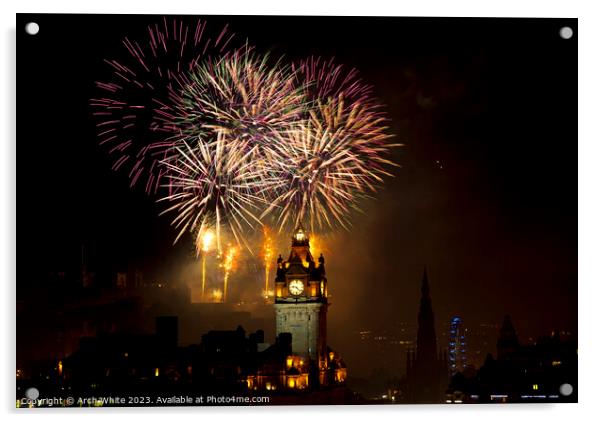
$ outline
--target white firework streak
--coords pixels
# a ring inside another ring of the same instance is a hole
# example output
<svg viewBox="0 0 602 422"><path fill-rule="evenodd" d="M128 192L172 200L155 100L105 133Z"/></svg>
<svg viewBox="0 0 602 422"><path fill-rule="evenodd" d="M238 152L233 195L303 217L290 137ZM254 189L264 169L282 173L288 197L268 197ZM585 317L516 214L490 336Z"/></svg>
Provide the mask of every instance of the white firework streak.
<svg viewBox="0 0 602 422"><path fill-rule="evenodd" d="M169 110L164 112L164 119L172 125L177 137L211 136L215 133L221 133L231 142L248 141L251 146L260 145L261 148L255 150L256 158L260 159L264 150L271 148L272 140L296 124L307 107L307 102L302 87L297 87L295 76L277 63L273 66L268 65L268 55L261 56L253 54L251 47L237 50L217 60L201 63L193 72L179 79L178 86L171 89L170 96L171 105Z"/></svg>
<svg viewBox="0 0 602 422"><path fill-rule="evenodd" d="M339 225L347 230L350 226L349 213L352 209L358 210L358 201L377 191L376 187L383 182L383 175L392 175L384 170L384 165L396 165L382 156L391 148L399 145L386 142L391 136L385 133L386 126L382 126L382 119L356 103L350 108L345 108L344 101L341 96L338 100L330 99L325 105L317 104L316 111L309 111L310 117L291 130L281 139L273 144L274 156L268 159L279 179L278 190L262 217L276 211L276 217L280 232L289 223L294 226L309 219L310 230Z"/></svg>
<svg viewBox="0 0 602 422"><path fill-rule="evenodd" d="M174 203L160 214L177 212L172 223L179 231L175 243L186 232L196 232L197 238L209 228L215 228L218 251L222 252L222 230L227 228L239 244L243 243L249 247L243 235L246 229L252 229L261 223L258 214L267 202L264 193L273 179L266 176L265 169L252 159L256 147L246 148L242 141L230 146L222 133L218 133L216 141L206 142L199 138L193 145L189 142L175 148L175 155L161 163L167 167L170 194L158 200Z"/></svg>

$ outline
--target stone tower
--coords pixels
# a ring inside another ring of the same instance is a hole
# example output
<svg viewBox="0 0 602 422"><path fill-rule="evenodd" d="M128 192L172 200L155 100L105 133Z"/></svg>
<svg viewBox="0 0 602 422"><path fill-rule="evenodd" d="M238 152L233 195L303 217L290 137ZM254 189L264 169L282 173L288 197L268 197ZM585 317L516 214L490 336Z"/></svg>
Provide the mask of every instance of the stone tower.
<svg viewBox="0 0 602 422"><path fill-rule="evenodd" d="M325 274L325 258L321 255L316 263L310 251L310 240L303 227L299 226L293 234L290 254L287 260L278 256L275 287L276 331L277 336L284 332L292 334L292 353L307 358L320 372L326 369L328 362L328 353L326 337L327 333L327 280Z"/></svg>

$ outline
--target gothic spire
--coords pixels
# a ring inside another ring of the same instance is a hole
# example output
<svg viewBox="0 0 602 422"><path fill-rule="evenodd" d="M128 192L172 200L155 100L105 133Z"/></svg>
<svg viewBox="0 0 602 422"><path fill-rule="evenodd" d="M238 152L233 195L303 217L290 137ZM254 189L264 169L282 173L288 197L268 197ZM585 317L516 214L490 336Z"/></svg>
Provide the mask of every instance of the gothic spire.
<svg viewBox="0 0 602 422"><path fill-rule="evenodd" d="M418 316L417 351L416 359L425 362L435 362L437 358L436 341L436 337L434 323L434 313L433 313L427 272L425 266L422 279L420 306Z"/></svg>
<svg viewBox="0 0 602 422"><path fill-rule="evenodd" d="M433 314L432 307L430 295L430 288L428 280L427 270L425 265L424 269L421 286L421 295L419 317L419 322L422 314L422 318L433 319Z"/></svg>

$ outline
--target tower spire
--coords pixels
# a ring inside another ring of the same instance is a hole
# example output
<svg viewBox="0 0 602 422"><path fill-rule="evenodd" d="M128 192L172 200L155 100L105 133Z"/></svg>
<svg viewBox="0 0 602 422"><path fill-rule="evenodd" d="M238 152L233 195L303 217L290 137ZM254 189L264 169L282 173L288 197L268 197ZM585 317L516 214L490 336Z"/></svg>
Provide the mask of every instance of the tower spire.
<svg viewBox="0 0 602 422"><path fill-rule="evenodd" d="M511 319L509 315L505 315L500 331L500 335L498 339L497 346L497 354L498 360L503 360L509 358L517 349L519 345L518 338L514 327Z"/></svg>
<svg viewBox="0 0 602 422"><path fill-rule="evenodd" d="M408 373L408 394L412 401L418 403L435 403L440 401L447 382L447 375L445 355L437 353L437 346L434 319L434 314L432 306L426 265L423 271L420 302L418 317L418 326L416 351L410 362Z"/></svg>
<svg viewBox="0 0 602 422"><path fill-rule="evenodd" d="M435 361L437 356L436 345L436 337L434 325L434 314L432 308L430 293L430 288L428 280L426 265L424 268L421 286L421 296L418 317L417 350L417 359L427 361Z"/></svg>
<svg viewBox="0 0 602 422"><path fill-rule="evenodd" d="M421 288L422 298L421 296L421 301L427 298L430 304L430 289L428 281L427 269L425 264L423 271L423 274Z"/></svg>
<svg viewBox="0 0 602 422"><path fill-rule="evenodd" d="M302 223L300 221L297 227L294 232L292 239L292 245L293 247L298 246L309 246L309 239L305 230Z"/></svg>

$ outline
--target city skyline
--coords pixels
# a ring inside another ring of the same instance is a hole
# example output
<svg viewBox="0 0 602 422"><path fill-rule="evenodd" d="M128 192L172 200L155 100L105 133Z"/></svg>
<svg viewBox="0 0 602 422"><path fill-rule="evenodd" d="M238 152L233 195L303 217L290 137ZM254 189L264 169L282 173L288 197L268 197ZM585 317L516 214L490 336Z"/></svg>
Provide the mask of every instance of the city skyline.
<svg viewBox="0 0 602 422"><path fill-rule="evenodd" d="M577 42L557 36L560 26L576 26L576 19L495 19L202 16L217 29L225 26L274 58L295 60L305 57L333 58L358 72L384 106L394 141L405 145L392 151L392 175L350 217L352 225L348 230L323 228L315 231L328 263L329 294L333 303L328 312L329 346L341 353L349 368L349 376L368 377L382 366L390 372L405 367L405 351L413 344L400 344L400 359L389 365L365 360L362 355L381 346L360 341L362 331L391 332L396 341L408 341L397 331L399 323L414 326L419 309L420 281L426 265L433 305L438 349L444 349L452 316L460 316L470 330L501 323L509 314L523 344L555 331L577 338L576 73ZM38 318L36 306L40 292L63 297L51 306L60 313L62 304L83 300L69 287L90 283L96 301L111 297L120 277L132 284L136 278L156 290L163 284L184 297L179 311L158 295L148 300L189 322L189 305L197 304L203 271L192 236L185 234L179 243L169 217L159 215L165 208L138 186L131 187L126 173L111 170L114 161L98 143L88 101L95 95L94 82L107 76L102 59L111 56L124 37L138 38L160 16L106 15L82 16L76 21L65 15L18 15L19 26L34 17L44 29L39 38L18 32L19 48L32 54L19 56L19 143L36 145L19 172L21 183L43 183L35 202L45 204L44 209L19 203L20 227L17 292L18 309L28 309L23 322ZM254 250L240 249L237 268L229 277L227 306L239 306L250 314L248 332L261 328L270 336L275 328L262 297L266 278L261 247L264 235L258 230L247 238ZM274 248L268 280L273 285L277 256L288 254L290 233L272 224ZM221 264L212 254L207 260L207 282L212 290L224 283ZM487 353L495 350L490 332L478 357L468 338L467 359L482 366ZM154 321L150 315L137 314L130 326L147 332ZM201 331L187 323L182 330L187 345ZM56 63L39 78L35 69L39 61ZM24 116L37 115L38 125L26 124ZM74 40L72 30L81 30L82 36ZM25 103L24 97L37 98L34 104ZM24 163L25 149L21 147L20 161ZM193 22L197 17L176 17ZM296 31L311 26L316 30Z"/></svg>

